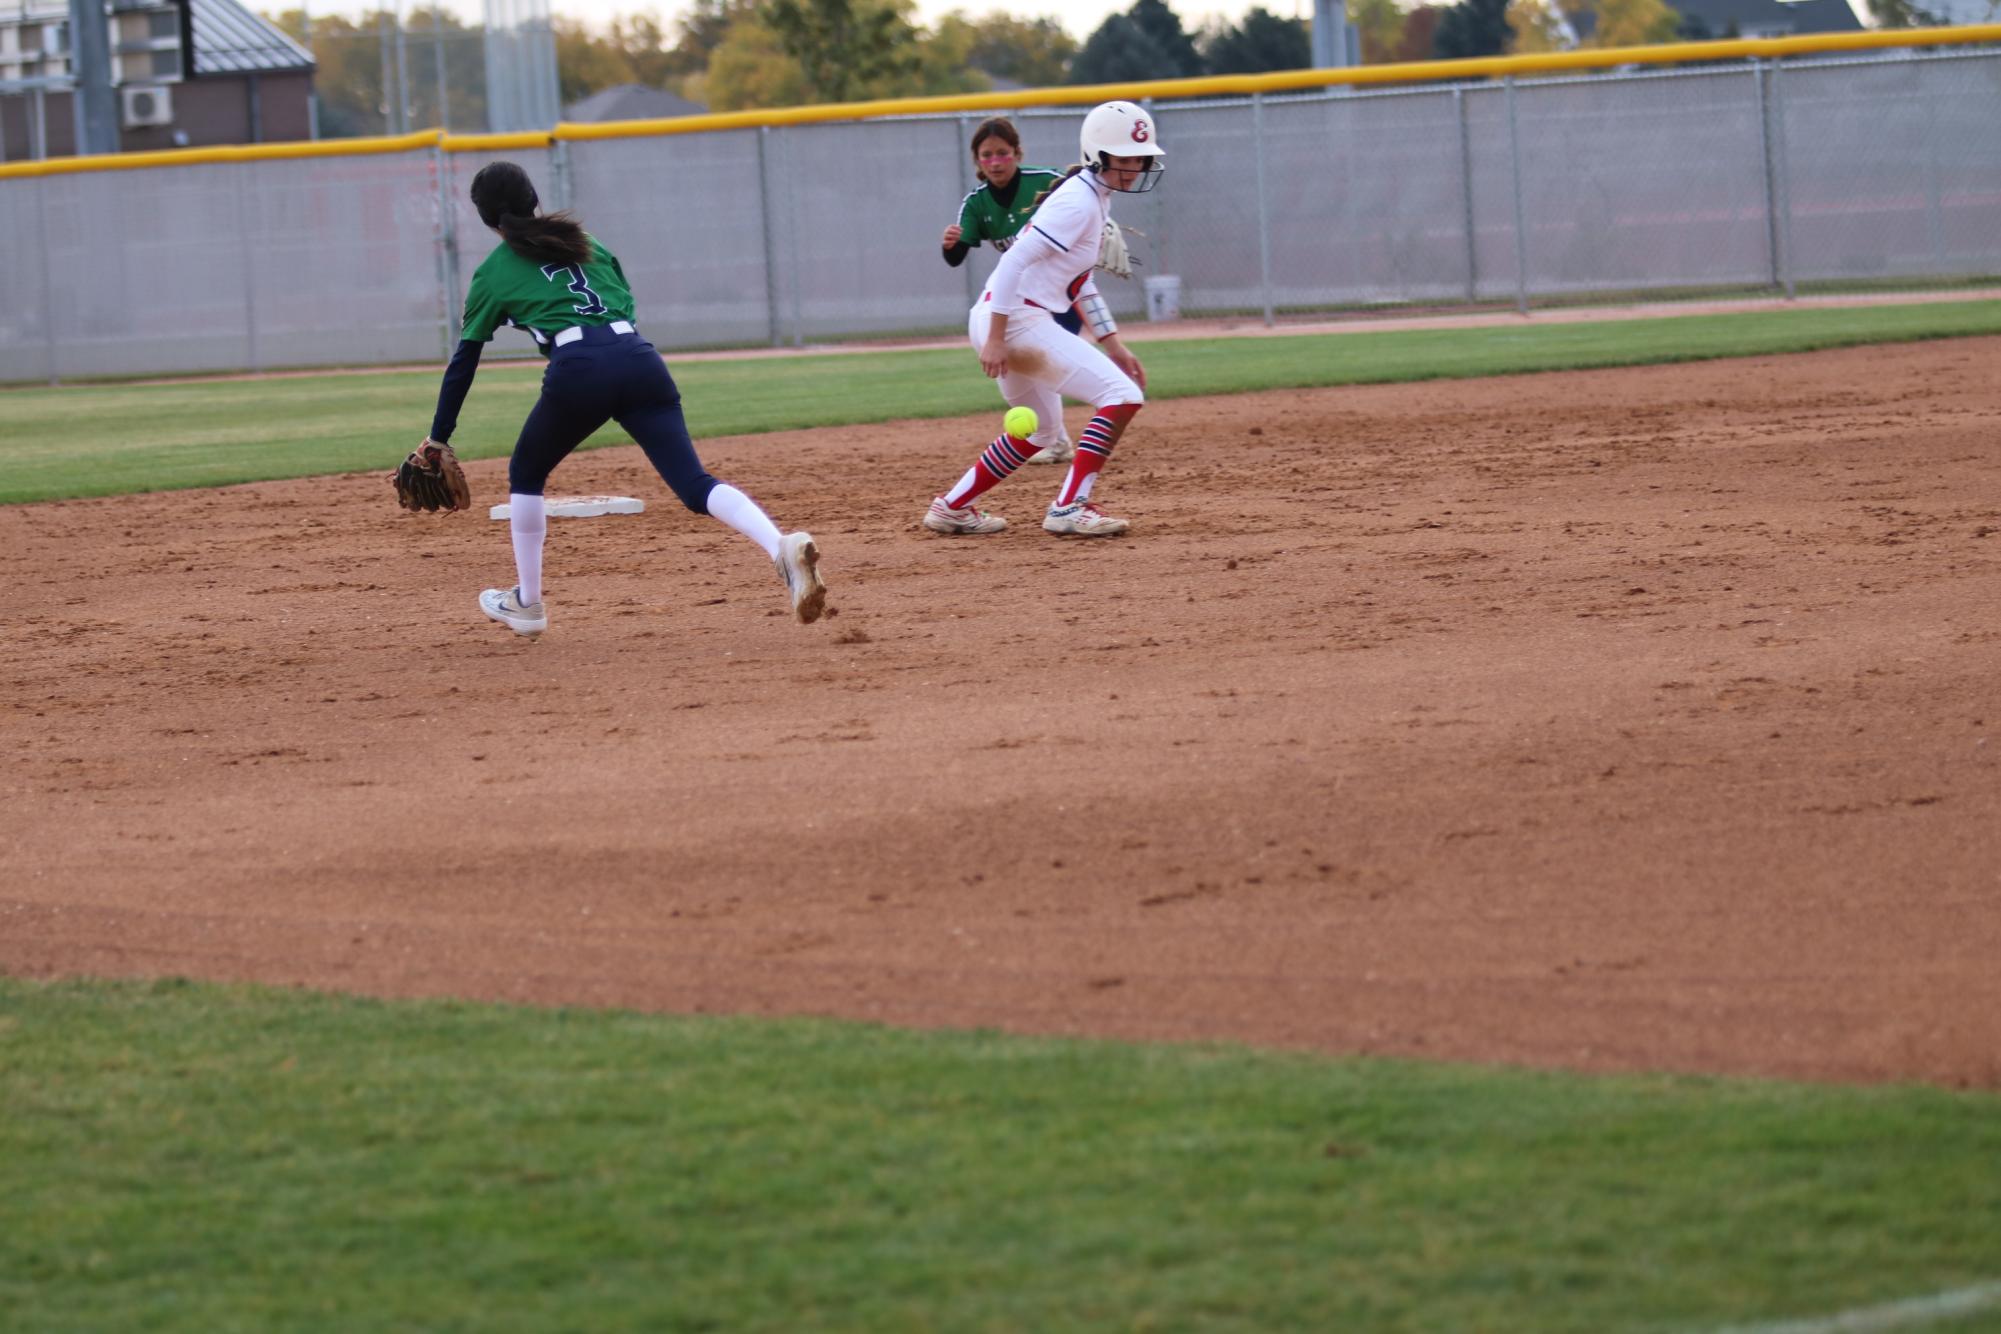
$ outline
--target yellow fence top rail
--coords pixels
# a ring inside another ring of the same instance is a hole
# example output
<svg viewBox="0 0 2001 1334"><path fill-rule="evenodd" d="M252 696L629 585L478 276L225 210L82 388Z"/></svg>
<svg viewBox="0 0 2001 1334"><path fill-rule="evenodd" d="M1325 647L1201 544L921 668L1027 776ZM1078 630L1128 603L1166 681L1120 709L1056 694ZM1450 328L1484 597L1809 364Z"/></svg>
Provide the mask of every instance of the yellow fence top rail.
<svg viewBox="0 0 2001 1334"><path fill-rule="evenodd" d="M57 175L154 167L280 159L353 156L405 152L434 147L444 137L435 129L394 137L339 139L124 153L0 164L0 177Z"/></svg>
<svg viewBox="0 0 2001 1334"><path fill-rule="evenodd" d="M1012 110L1035 106L1090 105L1113 98L1170 100L1286 92L1333 86L1367 86L1525 76L1611 68L1734 60L1775 59L1860 51L2001 43L2001 24L1913 29L1887 29L1796 37L1726 40L1454 60L1205 77L1134 83L1028 89L1010 92L883 100L603 123L560 123L551 130L498 134L452 134L433 129L400 136L251 145L64 158L0 164L0 179L205 163L394 153L437 149L448 152L486 152L549 147L555 142L633 138L893 117Z"/></svg>

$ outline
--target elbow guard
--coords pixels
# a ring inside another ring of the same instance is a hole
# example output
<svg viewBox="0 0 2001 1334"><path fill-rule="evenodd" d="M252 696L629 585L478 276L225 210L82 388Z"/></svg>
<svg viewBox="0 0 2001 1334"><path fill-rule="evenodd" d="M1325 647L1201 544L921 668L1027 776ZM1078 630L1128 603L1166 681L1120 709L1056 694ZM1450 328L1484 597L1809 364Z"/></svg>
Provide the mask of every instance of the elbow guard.
<svg viewBox="0 0 2001 1334"><path fill-rule="evenodd" d="M1118 327L1109 310L1108 305L1102 295L1094 292L1083 296L1076 303L1077 309L1091 329L1094 336L1101 340L1115 333Z"/></svg>

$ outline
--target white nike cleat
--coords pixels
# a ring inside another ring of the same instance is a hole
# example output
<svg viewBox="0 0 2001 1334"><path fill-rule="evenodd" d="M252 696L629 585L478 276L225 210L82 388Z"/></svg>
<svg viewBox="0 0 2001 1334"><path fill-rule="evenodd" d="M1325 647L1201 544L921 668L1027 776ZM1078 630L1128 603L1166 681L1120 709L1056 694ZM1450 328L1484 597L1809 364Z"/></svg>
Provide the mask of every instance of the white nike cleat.
<svg viewBox="0 0 2001 1334"><path fill-rule="evenodd" d="M825 607L827 591L817 571L819 556L816 544L808 532L793 532L782 537L778 554L774 562L789 592L792 610L797 620L803 624L813 623L821 617Z"/></svg>
<svg viewBox="0 0 2001 1334"><path fill-rule="evenodd" d="M949 535L980 535L998 533L1007 527L1005 518L980 511L972 507L956 508L947 505L943 497L937 497L932 501L921 523L927 530Z"/></svg>
<svg viewBox="0 0 2001 1334"><path fill-rule="evenodd" d="M1045 531L1061 535L1073 535L1095 537L1111 537L1125 534L1129 526L1128 520L1103 514L1092 502L1077 502L1067 506L1050 506L1042 525Z"/></svg>
<svg viewBox="0 0 2001 1334"><path fill-rule="evenodd" d="M539 600L532 604L522 604L518 587L510 590L487 589L480 595L479 602L482 612L489 618L506 625L518 634L529 636L539 635L547 629L548 622L544 603Z"/></svg>
<svg viewBox="0 0 2001 1334"><path fill-rule="evenodd" d="M1067 463L1075 457L1075 444L1066 437L1059 437L1057 442L1033 454L1025 461L1030 464L1047 465Z"/></svg>

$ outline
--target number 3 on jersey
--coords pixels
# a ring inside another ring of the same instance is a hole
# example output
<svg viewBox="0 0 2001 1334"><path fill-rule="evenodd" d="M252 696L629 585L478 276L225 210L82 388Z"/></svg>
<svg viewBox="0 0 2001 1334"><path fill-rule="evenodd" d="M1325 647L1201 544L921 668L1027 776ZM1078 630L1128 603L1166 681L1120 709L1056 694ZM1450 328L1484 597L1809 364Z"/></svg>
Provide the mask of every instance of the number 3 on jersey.
<svg viewBox="0 0 2001 1334"><path fill-rule="evenodd" d="M606 313L608 309L599 296L588 284L582 267L578 265L553 265L545 265L541 270L544 276L554 281L567 275L569 290L582 298L582 303L574 307L576 313L582 315L600 315Z"/></svg>

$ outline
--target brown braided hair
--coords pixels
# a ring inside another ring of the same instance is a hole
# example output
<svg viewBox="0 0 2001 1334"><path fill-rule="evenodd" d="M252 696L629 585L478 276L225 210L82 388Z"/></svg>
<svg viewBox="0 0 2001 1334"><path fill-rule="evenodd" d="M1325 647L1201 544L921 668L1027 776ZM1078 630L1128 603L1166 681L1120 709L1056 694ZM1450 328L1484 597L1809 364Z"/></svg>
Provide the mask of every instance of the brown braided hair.
<svg viewBox="0 0 2001 1334"><path fill-rule="evenodd" d="M1074 176L1085 170L1084 164L1078 163L1070 166L1048 187L1038 193L1032 201L1031 208L1038 208L1060 186Z"/></svg>

